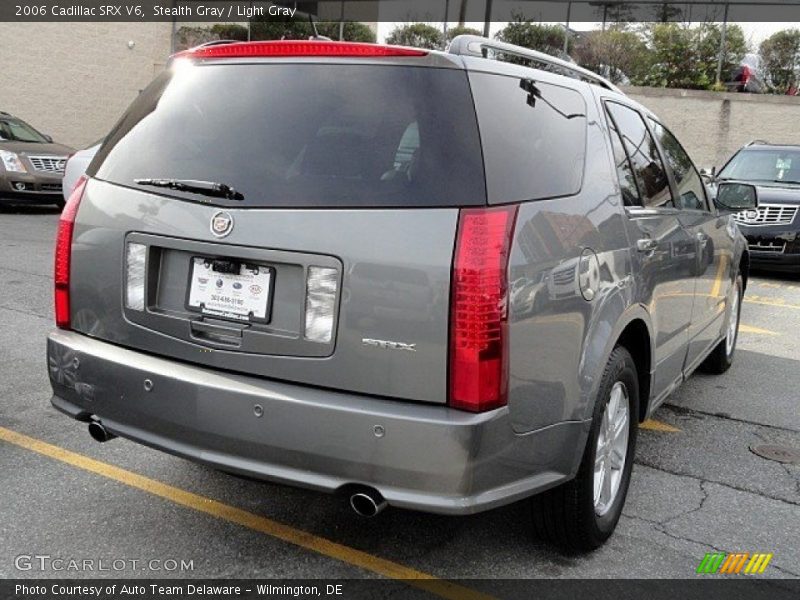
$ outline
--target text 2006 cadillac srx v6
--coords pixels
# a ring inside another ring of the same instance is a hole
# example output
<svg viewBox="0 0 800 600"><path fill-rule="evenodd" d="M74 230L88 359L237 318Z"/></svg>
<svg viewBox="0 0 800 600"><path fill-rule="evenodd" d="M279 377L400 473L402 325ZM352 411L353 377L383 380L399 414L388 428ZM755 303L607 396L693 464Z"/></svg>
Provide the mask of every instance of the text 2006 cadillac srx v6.
<svg viewBox="0 0 800 600"><path fill-rule="evenodd" d="M757 207L756 188L731 181L720 186L714 206L683 147L657 117L591 72L540 54L478 37L461 36L444 52L324 41L217 44L182 53L135 101L112 130L70 198L59 225L55 271L56 330L49 337L47 349L54 407L84 423L99 442L118 436L232 472L342 494L359 514L374 515L388 505L445 514L469 514L530 497L535 531L568 550L586 551L601 545L615 529L631 478L637 427L697 366L722 373L733 361L741 301L748 275L749 253L730 213ZM517 56L513 65L491 55Z"/></svg>

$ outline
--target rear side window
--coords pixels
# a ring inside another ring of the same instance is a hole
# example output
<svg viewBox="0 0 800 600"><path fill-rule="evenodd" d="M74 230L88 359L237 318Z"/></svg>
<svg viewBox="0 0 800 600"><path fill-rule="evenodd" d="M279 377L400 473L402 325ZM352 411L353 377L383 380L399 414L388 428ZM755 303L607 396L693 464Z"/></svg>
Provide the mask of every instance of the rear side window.
<svg viewBox="0 0 800 600"><path fill-rule="evenodd" d="M212 181L233 187L245 197L243 201L210 198L185 191L148 187L141 190L197 201L244 207L411 207L478 205L486 203L484 173L476 116L465 71L384 65L306 64L217 64L184 66L162 75L136 100L111 133L90 168L90 174L113 183L138 188L137 179L171 179Z"/></svg>
<svg viewBox="0 0 800 600"><path fill-rule="evenodd" d="M503 203L550 198L577 194L581 188L585 161L587 128L586 121L586 106L581 94L572 89L531 80L495 74L472 73L470 77L477 110L484 150L487 189L490 203Z"/></svg>
<svg viewBox="0 0 800 600"><path fill-rule="evenodd" d="M671 168L677 185L680 208L695 210L708 210L704 185L700 176L690 158L675 136L662 125L653 119L649 119L652 130L659 141L663 150L665 157Z"/></svg>
<svg viewBox="0 0 800 600"><path fill-rule="evenodd" d="M616 127L622 138L624 147L631 162L639 191L639 195L645 207L659 207L671 205L671 193L666 172L658 151L655 141L647 129L644 121L639 113L625 106L612 102L607 102L606 107Z"/></svg>
<svg viewBox="0 0 800 600"><path fill-rule="evenodd" d="M623 200L625 206L640 206L641 204L637 186L630 161L625 151L620 134L613 120L609 119L609 126L615 164L621 189Z"/></svg>

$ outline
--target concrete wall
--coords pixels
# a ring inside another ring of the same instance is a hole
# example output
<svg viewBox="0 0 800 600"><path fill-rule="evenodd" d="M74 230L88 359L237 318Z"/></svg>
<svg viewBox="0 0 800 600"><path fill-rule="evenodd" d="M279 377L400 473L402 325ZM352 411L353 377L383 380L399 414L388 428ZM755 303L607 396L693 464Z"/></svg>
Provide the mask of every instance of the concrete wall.
<svg viewBox="0 0 800 600"><path fill-rule="evenodd" d="M749 141L760 139L775 143L785 143L800 144L800 97L761 95L655 88L629 87L625 91L634 99L647 107L660 117L679 139L699 167L721 167L734 152Z"/></svg>
<svg viewBox="0 0 800 600"><path fill-rule="evenodd" d="M3 61L0 89L0 109L23 119L44 133L52 135L54 140L78 148L85 146L106 134L135 97L163 68L170 53L171 23L8 23L0 23L0 55ZM130 41L135 42L133 48L127 47Z"/></svg>

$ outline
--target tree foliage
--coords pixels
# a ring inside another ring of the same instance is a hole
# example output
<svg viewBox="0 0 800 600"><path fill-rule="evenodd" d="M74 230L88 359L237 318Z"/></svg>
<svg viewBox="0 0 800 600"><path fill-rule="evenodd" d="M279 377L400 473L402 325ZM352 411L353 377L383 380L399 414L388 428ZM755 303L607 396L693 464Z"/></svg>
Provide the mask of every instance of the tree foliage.
<svg viewBox="0 0 800 600"><path fill-rule="evenodd" d="M385 41L389 44L417 47L436 50L444 48L445 44L444 34L441 30L426 23L412 23L396 27L387 37Z"/></svg>
<svg viewBox="0 0 800 600"><path fill-rule="evenodd" d="M516 15L514 20L496 34L495 38L501 41L558 56L563 54L565 30L561 25L547 25L523 19L520 15ZM571 39L568 47L568 53L572 43Z"/></svg>
<svg viewBox="0 0 800 600"><path fill-rule="evenodd" d="M717 24L707 23L692 27L676 23L657 23L646 29L652 64L648 73L643 81L644 84L659 87L698 89L709 89L715 85L721 34L721 29ZM726 52L723 59L722 76L723 82L729 75L731 70L744 56L747 51L747 45L742 29L736 25L728 25L726 35Z"/></svg>
<svg viewBox="0 0 800 600"><path fill-rule="evenodd" d="M789 29L777 32L762 42L759 49L759 53L767 82L772 89L779 93L786 93L790 88L795 87L800 79L800 29Z"/></svg>
<svg viewBox="0 0 800 600"><path fill-rule="evenodd" d="M301 40L306 40L314 36L314 30L308 19L292 18L280 18L271 17L260 19L254 19L251 23L251 34L253 40L278 40L282 39ZM375 33L366 25L360 22L344 21L343 40L349 41L375 43L376 39ZM320 35L336 40L339 40L340 22L316 22L316 26Z"/></svg>
<svg viewBox="0 0 800 600"><path fill-rule="evenodd" d="M580 65L609 78L615 83L637 82L643 80L648 74L650 63L650 56L646 43L636 32L615 27L604 31L592 31L582 35L575 45L573 56Z"/></svg>

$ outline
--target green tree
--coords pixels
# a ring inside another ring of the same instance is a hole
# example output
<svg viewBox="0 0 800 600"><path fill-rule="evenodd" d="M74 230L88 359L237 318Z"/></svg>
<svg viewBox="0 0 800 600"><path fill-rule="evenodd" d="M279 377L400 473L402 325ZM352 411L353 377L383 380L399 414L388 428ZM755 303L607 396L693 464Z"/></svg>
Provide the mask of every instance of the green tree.
<svg viewBox="0 0 800 600"><path fill-rule="evenodd" d="M516 14L513 21L495 35L498 40L554 55L559 56L563 54L565 30L561 25L546 25L527 20L523 20L521 15ZM568 53L573 42L569 41Z"/></svg>
<svg viewBox="0 0 800 600"><path fill-rule="evenodd" d="M696 61L696 76L698 85L702 82L708 82L705 87L710 87L715 83L718 66L721 37L721 27L714 23L706 23L693 29L697 56ZM749 49L744 33L740 26L733 24L728 24L726 31L725 53L723 57L721 76L722 83L729 80L732 70L739 64Z"/></svg>
<svg viewBox="0 0 800 600"><path fill-rule="evenodd" d="M605 31L597 30L582 34L577 42L573 51L573 56L580 65L585 67L611 79L615 83L623 82L626 75L631 83L638 84L645 80L649 71L650 61L650 53L644 40L638 33L626 30L620 27L614 27Z"/></svg>
<svg viewBox="0 0 800 600"><path fill-rule="evenodd" d="M247 41L248 37L248 32L247 27L237 24L226 23L222 24L216 24L211 27L211 33L217 36L218 39L225 40Z"/></svg>
<svg viewBox="0 0 800 600"><path fill-rule="evenodd" d="M314 31L308 19L292 18L280 18L271 17L251 21L251 35L253 40L278 40L283 39L306 40L314 36ZM376 39L375 33L365 24L358 22L345 21L343 40L349 41L375 43ZM316 22L317 31L321 35L335 40L339 40L340 22Z"/></svg>
<svg viewBox="0 0 800 600"><path fill-rule="evenodd" d="M759 49L760 56L768 85L778 93L785 93L790 87L795 86L800 79L800 29L789 29L777 32L762 42Z"/></svg>
<svg viewBox="0 0 800 600"><path fill-rule="evenodd" d="M397 27L387 36L386 41L389 44L408 46L430 49L443 49L445 45L444 35L440 29L424 23L412 23Z"/></svg>

